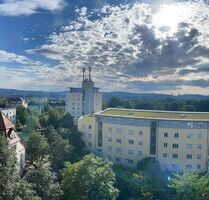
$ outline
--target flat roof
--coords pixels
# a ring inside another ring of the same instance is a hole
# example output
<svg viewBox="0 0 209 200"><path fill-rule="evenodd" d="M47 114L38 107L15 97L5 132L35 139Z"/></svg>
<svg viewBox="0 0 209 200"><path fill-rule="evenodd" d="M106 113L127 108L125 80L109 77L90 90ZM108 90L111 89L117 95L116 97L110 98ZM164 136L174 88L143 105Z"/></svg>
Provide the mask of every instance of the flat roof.
<svg viewBox="0 0 209 200"><path fill-rule="evenodd" d="M169 120L196 121L209 121L209 112L194 112L174 111L170 111L150 110L144 110L128 109L124 109L110 108L103 111L96 113L96 115L104 116L119 117L133 118L148 119L156 119Z"/></svg>
<svg viewBox="0 0 209 200"><path fill-rule="evenodd" d="M95 115L91 114L92 115L85 115L80 117L86 121L91 122L95 121Z"/></svg>

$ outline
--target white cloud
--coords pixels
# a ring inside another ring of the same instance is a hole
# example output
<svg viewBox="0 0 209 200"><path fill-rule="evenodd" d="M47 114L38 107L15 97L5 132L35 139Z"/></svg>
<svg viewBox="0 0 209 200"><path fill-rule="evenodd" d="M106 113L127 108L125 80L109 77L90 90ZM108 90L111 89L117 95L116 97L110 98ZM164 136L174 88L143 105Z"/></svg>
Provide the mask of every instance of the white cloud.
<svg viewBox="0 0 209 200"><path fill-rule="evenodd" d="M81 79L76 79L79 75L82 67L92 66L94 79L106 90L110 90L109 84L111 84L111 89L116 90L131 89L128 84L133 86L133 91L142 91L138 85L131 85L134 79L140 80L145 82L150 79L160 83L156 90L165 90L162 86L167 80L174 81L171 90L175 88L179 90L184 87L176 83L179 81L183 86L185 77L179 77L178 71L187 67L197 67L203 63L208 66L209 62L207 58L209 55L209 31L207 27L209 26L209 8L206 4L195 1L183 2L173 0L166 4L162 1L157 1L156 4L142 3L137 2L133 4L114 6L107 5L101 10L96 10L89 14L86 8L77 9L76 11L79 15L78 20L71 23L67 26L62 27L60 33L53 33L49 38L49 44L44 44L40 48L28 50L28 53L34 53L41 54L50 59L61 61L59 68L63 71L57 70L56 76L61 80L64 73L60 73L65 71L68 77L64 83L67 84L67 80L71 83L76 84ZM196 80L198 76L194 76L188 75L188 79ZM181 17L176 17L176 13L179 14L178 10L181 10ZM171 24L164 17L171 18ZM198 82L185 82L192 85ZM161 22L157 23L156 20L160 20L162 18ZM150 91L153 87L150 83ZM209 78L205 76L205 81ZM169 12L165 9L168 8Z"/></svg>
<svg viewBox="0 0 209 200"><path fill-rule="evenodd" d="M29 15L31 15L35 13L40 9L46 10L49 11L55 11L60 10L66 5L65 0L4 0L3 3L0 3L0 15L9 16Z"/></svg>

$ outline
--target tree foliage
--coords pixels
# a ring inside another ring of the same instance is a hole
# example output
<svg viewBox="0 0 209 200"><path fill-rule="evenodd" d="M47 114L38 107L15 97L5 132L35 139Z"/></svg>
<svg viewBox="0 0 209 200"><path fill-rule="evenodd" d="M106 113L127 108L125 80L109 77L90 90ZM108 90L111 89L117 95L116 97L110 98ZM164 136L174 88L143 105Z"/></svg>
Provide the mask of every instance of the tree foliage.
<svg viewBox="0 0 209 200"><path fill-rule="evenodd" d="M61 198L62 192L59 186L58 182L56 182L55 177L50 170L46 167L39 167L39 168L31 170L26 174L25 179L30 183L33 185L33 189L35 190L37 195L43 200L58 200Z"/></svg>
<svg viewBox="0 0 209 200"><path fill-rule="evenodd" d="M26 151L29 158L32 163L35 162L39 162L43 160L43 159L48 153L49 146L45 137L39 133L32 133L29 137L27 142L26 145Z"/></svg>
<svg viewBox="0 0 209 200"><path fill-rule="evenodd" d="M172 190L173 193L172 194L174 200L208 200L209 198L209 179L208 175L200 175L196 173L188 172L184 173L186 174L180 175L176 174L175 176L176 177L172 179L169 185L169 186Z"/></svg>
<svg viewBox="0 0 209 200"><path fill-rule="evenodd" d="M15 154L12 150L8 148L8 144L6 139L0 132L0 199L3 200L40 200L36 195L34 190L32 189L32 185L22 179L22 181L17 171L16 162L16 158Z"/></svg>
<svg viewBox="0 0 209 200"><path fill-rule="evenodd" d="M117 198L118 194L118 190L114 187L115 179L115 175L112 169L112 164L106 161L101 158L96 157L92 155L87 155L80 161L74 164L67 163L62 173L63 178L61 184L64 194L64 200L98 200L102 199L109 200L113 200Z"/></svg>

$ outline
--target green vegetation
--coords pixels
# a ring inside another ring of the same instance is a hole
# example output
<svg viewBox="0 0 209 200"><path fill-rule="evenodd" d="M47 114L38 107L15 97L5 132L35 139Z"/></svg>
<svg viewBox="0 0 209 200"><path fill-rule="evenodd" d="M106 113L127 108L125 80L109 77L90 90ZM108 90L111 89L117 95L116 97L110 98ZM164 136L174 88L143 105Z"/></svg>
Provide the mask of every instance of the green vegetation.
<svg viewBox="0 0 209 200"><path fill-rule="evenodd" d="M0 133L0 192L0 199L3 200L40 200L33 189L32 185L20 177L16 170L16 160L15 153L10 149L8 147L7 141L5 137Z"/></svg>
<svg viewBox="0 0 209 200"><path fill-rule="evenodd" d="M104 115L120 116L124 116L132 118L145 118L170 119L196 119L209 120L209 114L207 113L188 113L180 112L174 113L168 112L164 112L156 111L158 112L150 111L142 111L132 110L114 109L110 109L100 113Z"/></svg>
<svg viewBox="0 0 209 200"><path fill-rule="evenodd" d="M66 163L66 167L64 169L62 173L63 180L62 180L61 184L64 194L64 200L94 200L99 200L103 199L108 200L115 200L118 195L118 190L114 187L115 181L115 176L113 170L112 172L112 167L111 163L101 158L96 157L92 155L87 155L80 161L74 164Z"/></svg>
<svg viewBox="0 0 209 200"><path fill-rule="evenodd" d="M145 158L139 162L136 170L130 170L118 165L112 165L112 163L102 158L87 154L84 143L81 138L81 134L73 124L73 120L70 114L65 114L61 108L54 108L46 106L43 113L28 112L24 112L24 115L20 115L21 122L26 122L23 130L26 147L28 164L22 176L18 175L16 168L16 164L14 152L8 148L6 139L0 133L0 200L78 200L137 200L209 200L209 179L208 174L185 173L180 175L161 172L159 163L153 158ZM94 120L94 117L90 115L85 118L88 120Z"/></svg>
<svg viewBox="0 0 209 200"><path fill-rule="evenodd" d="M122 99L117 97L113 97L111 98L106 100L103 105L103 108L114 108L118 107L120 108L135 109L154 110L158 110L177 111L186 111L209 112L209 99L203 100L194 100L178 99L174 98L158 99L144 99L146 98L140 99Z"/></svg>

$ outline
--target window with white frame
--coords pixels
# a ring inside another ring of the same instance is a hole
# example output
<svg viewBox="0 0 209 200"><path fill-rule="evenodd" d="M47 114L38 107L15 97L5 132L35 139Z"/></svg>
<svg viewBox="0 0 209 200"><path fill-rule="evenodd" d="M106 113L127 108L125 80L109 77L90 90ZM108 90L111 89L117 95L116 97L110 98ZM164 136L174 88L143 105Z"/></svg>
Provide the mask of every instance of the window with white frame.
<svg viewBox="0 0 209 200"><path fill-rule="evenodd" d="M129 155L133 155L134 154L134 150L129 149L128 152Z"/></svg>
<svg viewBox="0 0 209 200"><path fill-rule="evenodd" d="M197 158L199 161L202 157L202 155L201 154L197 154Z"/></svg>
<svg viewBox="0 0 209 200"><path fill-rule="evenodd" d="M143 131L141 130L139 130L139 136L142 136L143 135Z"/></svg>
<svg viewBox="0 0 209 200"><path fill-rule="evenodd" d="M174 138L179 138L179 133L174 133Z"/></svg>
<svg viewBox="0 0 209 200"><path fill-rule="evenodd" d="M134 140L133 139L129 139L128 142L129 144L133 145L134 144Z"/></svg>
<svg viewBox="0 0 209 200"><path fill-rule="evenodd" d="M188 159L192 159L192 154L187 154L186 157Z"/></svg>

